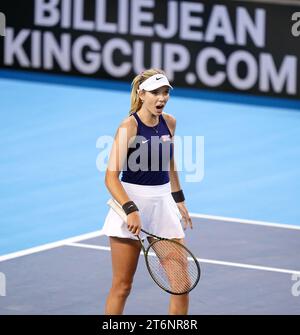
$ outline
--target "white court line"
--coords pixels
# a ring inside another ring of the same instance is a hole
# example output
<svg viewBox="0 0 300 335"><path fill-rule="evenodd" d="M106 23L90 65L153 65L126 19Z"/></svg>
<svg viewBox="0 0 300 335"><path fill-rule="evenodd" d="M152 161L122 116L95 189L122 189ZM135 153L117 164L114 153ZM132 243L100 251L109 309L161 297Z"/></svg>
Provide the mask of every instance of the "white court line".
<svg viewBox="0 0 300 335"><path fill-rule="evenodd" d="M266 226L266 227L281 228L285 229L300 230L300 226L297 226L285 224L276 223L261 221L250 220L244 219L235 218L227 217L217 216L202 214L193 213L189 213L191 217L210 220L215 221L221 221L233 223L248 224Z"/></svg>
<svg viewBox="0 0 300 335"><path fill-rule="evenodd" d="M243 268L250 269L265 271L282 273L291 274L300 274L300 270L295 270L279 268L261 266L248 264L232 262L221 261L217 260L209 259L196 258L200 263L204 263L220 265L227 266ZM83 248L99 250L110 251L110 247L102 246L91 245L82 243L69 243L66 245L70 246ZM152 256L156 256L155 253L150 252L149 255ZM141 252L141 255L143 255L143 252Z"/></svg>
<svg viewBox="0 0 300 335"><path fill-rule="evenodd" d="M54 248L61 247L69 243L76 242L87 239L98 237L103 235L102 230L84 234L80 235L62 240L55 242L50 243L35 247L8 254L1 256L0 257L0 262L20 257L29 255L43 251L49 250Z"/></svg>
<svg viewBox="0 0 300 335"><path fill-rule="evenodd" d="M98 237L103 235L101 230L89 233L58 241L36 247L31 248L8 254L0 256L0 262L20 257L51 249L55 248L60 247L70 242L77 242L86 239L91 238ZM281 228L295 230L300 230L300 227L291 225L275 223L260 221L249 220L234 218L201 214L193 213L189 213L191 217L210 220L215 221L220 221L237 223L259 225L274 228Z"/></svg>

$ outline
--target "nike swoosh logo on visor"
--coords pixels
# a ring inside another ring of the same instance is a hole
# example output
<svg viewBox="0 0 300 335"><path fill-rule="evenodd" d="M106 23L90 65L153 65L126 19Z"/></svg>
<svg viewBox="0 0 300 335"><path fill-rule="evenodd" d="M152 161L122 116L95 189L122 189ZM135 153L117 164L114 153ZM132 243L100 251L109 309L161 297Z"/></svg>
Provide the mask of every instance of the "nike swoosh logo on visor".
<svg viewBox="0 0 300 335"><path fill-rule="evenodd" d="M159 77L161 78L156 78L156 80L159 80L163 78L164 77Z"/></svg>

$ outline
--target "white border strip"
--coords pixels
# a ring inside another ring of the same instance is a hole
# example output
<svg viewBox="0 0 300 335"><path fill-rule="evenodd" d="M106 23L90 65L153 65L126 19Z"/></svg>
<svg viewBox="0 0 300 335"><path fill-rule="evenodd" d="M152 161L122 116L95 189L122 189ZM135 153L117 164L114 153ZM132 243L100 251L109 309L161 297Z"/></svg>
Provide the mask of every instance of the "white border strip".
<svg viewBox="0 0 300 335"><path fill-rule="evenodd" d="M55 242L50 243L35 247L8 254L1 256L0 257L0 262L20 257L29 255L40 252L63 246L69 243L76 242L87 239L98 237L103 235L102 230L98 231L80 235L62 240Z"/></svg>
<svg viewBox="0 0 300 335"><path fill-rule="evenodd" d="M198 262L219 265L242 268L258 270L265 271L281 273L290 274L299 274L300 276L300 270L295 270L279 268L270 267L255 265L240 263L222 261L210 259L205 259L197 258ZM110 247L102 246L91 245L82 243L67 243L68 246L84 248L99 250L103 251L110 251ZM151 252L148 254L151 256L156 256L155 253ZM143 252L141 252L141 255L143 255Z"/></svg>
<svg viewBox="0 0 300 335"><path fill-rule="evenodd" d="M252 2L257 3L265 4L278 5L293 5L298 6L300 5L298 1L300 0L252 0ZM249 0L240 0L243 1L248 1L249 3ZM234 0L237 1L241 1L239 0Z"/></svg>
<svg viewBox="0 0 300 335"><path fill-rule="evenodd" d="M46 244L39 246L0 256L0 262L20 257L32 254L51 249L63 246L73 242L77 242L86 239L103 236L102 230L89 233L80 235L74 237L59 241ZM260 221L249 220L234 218L218 216L209 215L193 213L189 213L191 217L215 221L229 222L233 223L248 224L257 225L269 227L296 230L300 230L300 227L291 225L275 223Z"/></svg>
<svg viewBox="0 0 300 335"><path fill-rule="evenodd" d="M107 246L92 245L84 243L71 242L71 243L66 244L66 246L79 247L81 248L92 249L104 251L111 251L111 248Z"/></svg>
<svg viewBox="0 0 300 335"><path fill-rule="evenodd" d="M265 271L282 273L291 274L299 274L300 276L300 270L295 270L279 268L261 266L248 264L231 262L221 261L217 260L205 259L196 258L199 262L212 264L228 266L235 267L250 269L259 270Z"/></svg>
<svg viewBox="0 0 300 335"><path fill-rule="evenodd" d="M297 226L285 224L276 223L261 221L250 220L235 218L226 217L209 215L193 213L189 213L191 217L210 220L215 221L221 221L234 223L247 224L258 225L270 227L288 229L296 230L300 230L300 226Z"/></svg>

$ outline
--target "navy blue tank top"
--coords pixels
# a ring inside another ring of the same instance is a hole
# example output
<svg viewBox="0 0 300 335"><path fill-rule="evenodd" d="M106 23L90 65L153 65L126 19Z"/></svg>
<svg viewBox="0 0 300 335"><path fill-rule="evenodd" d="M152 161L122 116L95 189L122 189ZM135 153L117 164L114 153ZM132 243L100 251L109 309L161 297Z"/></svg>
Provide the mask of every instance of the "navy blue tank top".
<svg viewBox="0 0 300 335"><path fill-rule="evenodd" d="M173 155L172 140L172 135L162 115L159 115L159 123L154 127L145 125L140 119L136 112L132 114L138 122L136 138L128 150L126 163L123 167L121 181L141 185L161 185L169 182L169 171L170 161Z"/></svg>

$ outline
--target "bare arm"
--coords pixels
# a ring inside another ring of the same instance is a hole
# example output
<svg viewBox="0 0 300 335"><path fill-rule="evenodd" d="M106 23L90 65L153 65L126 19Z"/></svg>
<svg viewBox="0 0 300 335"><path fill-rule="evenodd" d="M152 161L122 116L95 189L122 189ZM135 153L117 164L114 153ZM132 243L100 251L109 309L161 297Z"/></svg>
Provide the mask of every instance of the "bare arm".
<svg viewBox="0 0 300 335"><path fill-rule="evenodd" d="M180 190L181 190L181 188L178 173L174 156L174 143L172 143L173 150L173 154L172 158L170 162L170 170L169 174L171 187L171 192L176 192ZM192 228L192 221L190 217L184 201L182 202L176 203L178 207L182 217L184 225L184 229L186 229L188 225ZM169 115L165 116L169 129L174 137L176 126L176 120L173 116Z"/></svg>
<svg viewBox="0 0 300 335"><path fill-rule="evenodd" d="M174 157L174 144L172 144L173 148L173 154L172 158L170 162L170 172L169 174L171 186L171 190L172 192L176 192L180 190L181 190L181 188L178 174L176 166L176 163Z"/></svg>
<svg viewBox="0 0 300 335"><path fill-rule="evenodd" d="M173 154L172 158L170 162L170 170L169 174L171 187L171 191L174 192L179 191L181 188L178 174L174 157L174 143L172 143ZM172 116L169 114L164 113L164 117L167 123L169 129L172 135L173 136L174 136L176 127L176 119Z"/></svg>
<svg viewBox="0 0 300 335"><path fill-rule="evenodd" d="M121 124L117 130L111 151L105 176L105 184L107 188L113 197L119 203L122 205L127 202L131 200L126 192L119 179L119 176L127 157L128 147L133 140L136 134L136 128L135 121L131 118L126 118Z"/></svg>
<svg viewBox="0 0 300 335"><path fill-rule="evenodd" d="M136 135L137 129L136 122L131 116L122 122L116 133L111 151L105 176L105 184L107 188L113 197L119 204L123 205L127 202L131 200L126 192L119 179L119 176L122 169L126 160L128 148L134 139ZM140 233L141 226L141 222L140 217L138 211L135 211L127 215L127 225L130 232L136 235Z"/></svg>

